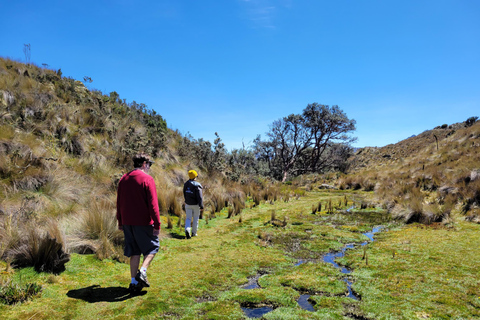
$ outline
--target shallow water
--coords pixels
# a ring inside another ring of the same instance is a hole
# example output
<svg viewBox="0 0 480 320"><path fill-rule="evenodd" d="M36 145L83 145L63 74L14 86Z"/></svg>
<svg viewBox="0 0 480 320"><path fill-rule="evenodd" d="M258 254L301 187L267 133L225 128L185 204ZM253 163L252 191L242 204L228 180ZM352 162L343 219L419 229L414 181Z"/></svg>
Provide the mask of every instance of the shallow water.
<svg viewBox="0 0 480 320"><path fill-rule="evenodd" d="M246 308L242 307L242 309L246 316L250 318L259 318L263 316L265 314L274 310L270 307L251 308Z"/></svg>
<svg viewBox="0 0 480 320"><path fill-rule="evenodd" d="M344 257L346 249L353 249L355 246L352 244L346 244L342 250L337 252L327 253L323 258L324 262L332 264L335 268L340 269L341 273L348 274L353 271L343 266L338 265L335 261L336 258ZM382 230L381 226L372 229L372 231L364 233L362 233L370 239L362 243L361 246L365 246L370 242L374 242L374 234ZM347 283L348 294L347 296L352 299L359 300L359 298L353 293L351 289L352 283L346 278L342 279Z"/></svg>
<svg viewBox="0 0 480 320"><path fill-rule="evenodd" d="M310 297L310 295L306 294L302 295L301 295L297 301L300 307L305 310L310 311L315 311L314 307L313 306L308 300Z"/></svg>
<svg viewBox="0 0 480 320"><path fill-rule="evenodd" d="M344 256L346 250L355 248L355 244L346 244L340 251L327 253L322 258L324 262L332 264L335 268L340 269L341 273L348 274L353 271L343 266L338 265L335 261L336 258L340 258ZM274 309L270 307L261 307L259 308L242 308L247 317L254 318L259 318ZM314 307L308 300L311 295L303 294L297 301L301 308L308 311L315 311ZM360 246L364 246L374 241L374 234L382 230L382 226L372 228L372 231L363 234L369 238L369 241L362 242ZM260 288L258 281L259 275L248 282L243 288L246 289L253 289ZM348 291L347 297L351 298L355 300L359 300L359 297L354 294L351 288L352 282L345 278L341 280L346 282ZM295 267L312 260L300 259L295 264Z"/></svg>
<svg viewBox="0 0 480 320"><path fill-rule="evenodd" d="M245 289L256 289L261 287L257 284L259 283L255 283L248 285L242 288Z"/></svg>

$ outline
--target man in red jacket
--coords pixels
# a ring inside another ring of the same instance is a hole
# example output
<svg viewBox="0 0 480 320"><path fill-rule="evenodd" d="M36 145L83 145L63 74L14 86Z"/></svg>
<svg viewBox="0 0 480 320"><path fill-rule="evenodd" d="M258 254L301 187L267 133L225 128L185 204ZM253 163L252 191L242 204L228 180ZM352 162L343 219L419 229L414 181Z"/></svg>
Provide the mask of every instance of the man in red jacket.
<svg viewBox="0 0 480 320"><path fill-rule="evenodd" d="M130 262L131 282L128 289L132 292L138 292L144 287L149 287L150 285L147 279L147 269L153 259L159 248L159 242L160 220L157 194L154 179L148 174L150 167L153 163L148 155L144 153L133 156L134 170L124 175L119 182L117 196L117 217L119 230L123 230L125 238L125 244L124 255L130 258ZM139 270L140 260L142 253L144 257L142 266Z"/></svg>

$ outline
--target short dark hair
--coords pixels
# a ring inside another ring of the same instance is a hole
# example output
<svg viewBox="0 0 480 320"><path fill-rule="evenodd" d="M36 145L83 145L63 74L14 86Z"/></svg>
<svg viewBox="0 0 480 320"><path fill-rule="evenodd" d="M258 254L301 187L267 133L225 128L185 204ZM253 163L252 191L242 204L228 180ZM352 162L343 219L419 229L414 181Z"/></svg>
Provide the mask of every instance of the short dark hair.
<svg viewBox="0 0 480 320"><path fill-rule="evenodd" d="M134 155L132 159L134 164L134 168L137 168L142 167L143 163L146 162L152 162L149 155L145 153L139 153L135 155Z"/></svg>

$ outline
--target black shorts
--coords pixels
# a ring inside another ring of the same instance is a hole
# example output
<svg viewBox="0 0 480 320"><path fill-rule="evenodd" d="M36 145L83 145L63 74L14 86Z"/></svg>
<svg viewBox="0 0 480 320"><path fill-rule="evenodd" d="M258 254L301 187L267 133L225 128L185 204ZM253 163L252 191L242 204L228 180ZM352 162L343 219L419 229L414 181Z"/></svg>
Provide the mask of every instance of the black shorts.
<svg viewBox="0 0 480 320"><path fill-rule="evenodd" d="M159 240L158 236L153 235L154 226L138 226L124 225L123 228L125 238L125 242L124 255L130 257L135 255L139 255L143 254L145 256L149 254L154 254L158 252L159 248Z"/></svg>

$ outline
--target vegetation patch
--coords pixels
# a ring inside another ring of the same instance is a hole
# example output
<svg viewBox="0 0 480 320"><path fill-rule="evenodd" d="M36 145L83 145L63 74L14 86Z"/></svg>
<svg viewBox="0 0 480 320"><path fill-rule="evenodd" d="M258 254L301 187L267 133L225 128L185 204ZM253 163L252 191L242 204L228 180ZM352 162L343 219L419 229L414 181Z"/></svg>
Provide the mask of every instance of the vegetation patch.
<svg viewBox="0 0 480 320"><path fill-rule="evenodd" d="M415 224L380 233L376 237L376 241L367 246L368 265L363 257L364 252L354 251L347 251L345 258L339 260L354 270L352 275L356 278L352 288L362 297L361 309L369 318L382 319L386 313L393 318L415 318L421 315L428 318L441 318L448 317L469 319L480 316L480 281L477 274L480 261L480 253L478 245L480 225L459 221L454 229L431 227Z"/></svg>
<svg viewBox="0 0 480 320"><path fill-rule="evenodd" d="M2 283L0 287L0 302L6 304L10 305L23 302L28 300L39 294L43 287L35 283L30 283L22 284L9 280L5 282L7 283Z"/></svg>

